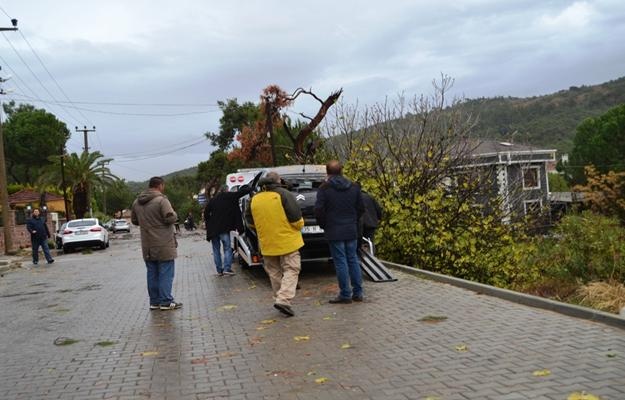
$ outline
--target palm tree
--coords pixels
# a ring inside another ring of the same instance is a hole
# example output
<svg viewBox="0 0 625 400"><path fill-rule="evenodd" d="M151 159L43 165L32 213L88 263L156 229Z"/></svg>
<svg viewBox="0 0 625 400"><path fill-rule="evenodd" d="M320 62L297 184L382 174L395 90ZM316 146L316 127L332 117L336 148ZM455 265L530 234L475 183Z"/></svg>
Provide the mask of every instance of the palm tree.
<svg viewBox="0 0 625 400"><path fill-rule="evenodd" d="M85 214L89 209L90 196L90 192L97 188L109 186L119 178L112 174L106 164L113 160L109 158L107 160L99 151L88 153L83 151L79 156L76 152L64 156L65 180L66 187L70 188L73 198L72 205L76 218L83 218ZM47 175L42 176L42 180L62 186L60 170L61 157L56 156L52 158L54 165Z"/></svg>

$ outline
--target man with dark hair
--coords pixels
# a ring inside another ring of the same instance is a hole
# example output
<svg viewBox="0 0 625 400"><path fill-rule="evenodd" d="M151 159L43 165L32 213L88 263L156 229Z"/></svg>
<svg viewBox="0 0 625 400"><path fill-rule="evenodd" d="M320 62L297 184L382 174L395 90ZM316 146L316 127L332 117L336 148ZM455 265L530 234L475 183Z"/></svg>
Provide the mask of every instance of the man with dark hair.
<svg viewBox="0 0 625 400"><path fill-rule="evenodd" d="M301 269L301 262L299 250L304 244L301 232L304 223L300 209L293 194L280 186L280 176L275 172L269 172L266 177L258 181L262 191L254 196L246 210L246 219L249 225L257 232L261 253L264 259L264 268L269 276L274 296L274 307L287 316L293 316L294 312L291 306L291 301L295 296L299 273Z"/></svg>
<svg viewBox="0 0 625 400"><path fill-rule="evenodd" d="M40 218L40 210L37 208L33 210L32 217L28 219L26 226L31 236L32 256L33 264L37 266L39 255L39 247L41 247L48 264L55 262L50 253L47 241L50 237L50 233L45 218Z"/></svg>
<svg viewBox="0 0 625 400"><path fill-rule="evenodd" d="M235 275L231 267L232 266L233 254L231 244L230 232L235 230L242 232L243 229L241 212L239 206L239 199L250 192L250 187L242 187L236 192L229 192L227 185L224 185L216 196L211 199L204 209L204 218L206 230L206 239L212 243L213 256L218 276L228 275ZM220 254L223 247L223 260Z"/></svg>
<svg viewBox="0 0 625 400"><path fill-rule="evenodd" d="M364 206L360 188L342 175L342 166L338 161L332 160L326 166L326 171L328 175L327 181L321 185L317 193L315 208L315 214L320 227L324 229L325 235L329 243L330 250L335 267L340 290L339 295L328 302L333 303L348 304L354 301L363 301L364 297L362 285L362 275L357 254L358 222L364 211Z"/></svg>
<svg viewBox="0 0 625 400"><path fill-rule="evenodd" d="M131 219L133 224L140 226L142 251L147 270L147 283L150 302L150 310L172 310L182 307L182 303L174 301L172 290L175 268L175 259L177 255L177 245L173 224L177 221L177 216L166 196L163 194L165 185L163 179L159 177L152 177L149 182L149 188L141 193L132 205Z"/></svg>

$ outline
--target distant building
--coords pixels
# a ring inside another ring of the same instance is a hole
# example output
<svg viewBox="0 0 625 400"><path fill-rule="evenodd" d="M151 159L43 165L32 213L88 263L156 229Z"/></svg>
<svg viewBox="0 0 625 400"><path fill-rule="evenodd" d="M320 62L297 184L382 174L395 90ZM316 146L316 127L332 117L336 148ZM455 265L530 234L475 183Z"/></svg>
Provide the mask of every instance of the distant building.
<svg viewBox="0 0 625 400"><path fill-rule="evenodd" d="M485 168L495 177L493 184L494 192L498 194L503 201L502 206L505 217L503 222L509 222L512 215L525 215L537 212L549 205L549 186L547 174L548 166L556 161L556 150L551 149L547 150L536 147L492 140L481 140L473 149L471 153L472 163L469 165Z"/></svg>

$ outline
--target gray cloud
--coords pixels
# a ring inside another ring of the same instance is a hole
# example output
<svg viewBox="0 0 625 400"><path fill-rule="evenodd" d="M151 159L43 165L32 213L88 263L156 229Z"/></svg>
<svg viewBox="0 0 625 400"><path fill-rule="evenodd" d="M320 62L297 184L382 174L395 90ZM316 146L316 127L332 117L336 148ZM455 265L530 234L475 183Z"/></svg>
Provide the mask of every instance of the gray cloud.
<svg viewBox="0 0 625 400"><path fill-rule="evenodd" d="M424 1L392 0L383 3L353 0L337 2L326 0L291 4L279 0L224 2L179 1L83 2L75 0L7 2L2 7L21 22L19 26L72 100L103 102L172 103L211 103L228 98L257 101L262 88L275 82L287 90L311 86L322 95L343 86L347 102L373 103L401 91L411 94L431 91L431 81L443 72L456 78L454 94L471 97L501 95L525 96L543 94L576 85L598 83L624 75L625 47L619 37L625 37L625 3L618 0L528 0L509 2L490 0L468 0L447 3ZM94 105L83 106L102 111L136 113L167 113L205 110L206 114L163 118L113 115L83 111L85 118L79 113L48 105L69 125L96 124L99 133L90 139L93 147L107 154L154 151L201 137L204 132L217 129L220 113L213 107L168 108ZM113 171L131 179L140 179L196 164L207 158L211 147L206 143L167 156L132 162L115 161ZM39 97L50 99L1 37L0 53ZM63 99L18 34L5 33L57 99ZM306 100L296 103L297 111L311 111L316 103ZM81 148L81 135L74 135L69 144L74 151Z"/></svg>

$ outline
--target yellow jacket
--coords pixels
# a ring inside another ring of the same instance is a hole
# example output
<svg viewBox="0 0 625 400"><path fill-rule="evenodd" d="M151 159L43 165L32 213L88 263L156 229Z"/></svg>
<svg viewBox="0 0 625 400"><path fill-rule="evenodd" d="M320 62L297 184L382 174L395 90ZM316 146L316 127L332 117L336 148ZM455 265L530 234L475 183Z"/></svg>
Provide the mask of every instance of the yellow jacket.
<svg viewBox="0 0 625 400"><path fill-rule="evenodd" d="M301 230L304 224L300 209L293 195L283 188L267 185L264 191L258 193L252 197L250 205L246 211L248 221L257 232L261 254L265 256L279 256L289 254L301 248L304 244L302 237Z"/></svg>

